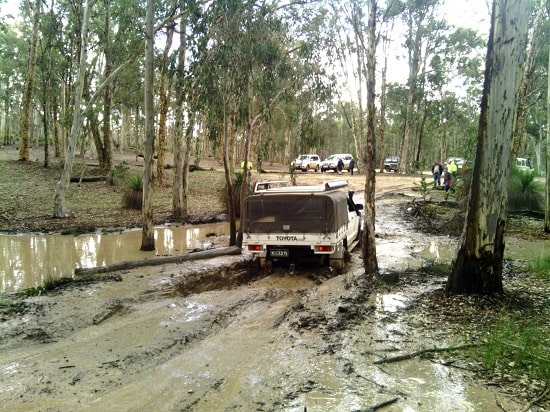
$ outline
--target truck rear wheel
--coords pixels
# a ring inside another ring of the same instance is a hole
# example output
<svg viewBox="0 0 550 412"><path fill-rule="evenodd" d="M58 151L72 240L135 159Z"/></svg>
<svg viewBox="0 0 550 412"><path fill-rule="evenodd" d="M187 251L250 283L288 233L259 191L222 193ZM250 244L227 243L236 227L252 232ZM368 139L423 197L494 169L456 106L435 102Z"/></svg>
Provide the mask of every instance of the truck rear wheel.
<svg viewBox="0 0 550 412"><path fill-rule="evenodd" d="M330 258L330 267L334 268L335 269L343 269L344 265L344 258Z"/></svg>
<svg viewBox="0 0 550 412"><path fill-rule="evenodd" d="M259 258L260 267L263 268L272 268L272 261L271 261L267 259L262 257L263 258Z"/></svg>

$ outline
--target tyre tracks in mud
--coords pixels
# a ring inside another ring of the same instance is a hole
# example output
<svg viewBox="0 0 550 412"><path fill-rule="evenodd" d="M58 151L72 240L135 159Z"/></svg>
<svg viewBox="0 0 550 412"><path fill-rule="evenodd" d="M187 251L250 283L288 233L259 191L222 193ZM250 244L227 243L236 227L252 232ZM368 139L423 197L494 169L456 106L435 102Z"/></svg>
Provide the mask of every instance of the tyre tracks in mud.
<svg viewBox="0 0 550 412"><path fill-rule="evenodd" d="M137 270L121 274L121 281L67 287L50 295L26 298L23 310L13 315L1 330L0 362L5 365L13 365L1 377L10 381L0 398L0 408L18 410L16 405L26 405L27 411L44 407L78 410L105 397L111 399L125 387L134 388L151 377L161 373L162 366L175 362L185 354L194 352L205 355L200 346L218 339L230 330L233 337L245 334L251 323L259 322L266 335L278 329L294 331L339 323L328 319L339 311L335 302L329 316L326 306L312 297L312 291L334 273L312 270L291 274L285 269L279 268L271 272L260 271L255 264L232 257L234 264L218 263L210 266L195 264L195 268L181 269L175 266L158 270L150 269L148 275ZM208 379L190 391L195 395L190 398L201 399L199 387L216 387L223 377L208 383ZM205 365L197 365L196 375L200 376ZM179 405L192 405L180 399L173 401Z"/></svg>

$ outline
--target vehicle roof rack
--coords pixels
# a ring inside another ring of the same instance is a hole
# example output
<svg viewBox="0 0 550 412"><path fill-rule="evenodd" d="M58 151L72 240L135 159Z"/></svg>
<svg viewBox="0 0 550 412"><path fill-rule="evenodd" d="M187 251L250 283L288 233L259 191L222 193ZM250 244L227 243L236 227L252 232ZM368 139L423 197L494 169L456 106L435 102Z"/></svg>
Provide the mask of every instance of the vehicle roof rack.
<svg viewBox="0 0 550 412"><path fill-rule="evenodd" d="M312 185L308 186L304 185L300 186L292 186L290 181L260 181L255 184L254 193L298 193L321 192L331 191L349 186L347 180L333 180L324 182L322 185Z"/></svg>

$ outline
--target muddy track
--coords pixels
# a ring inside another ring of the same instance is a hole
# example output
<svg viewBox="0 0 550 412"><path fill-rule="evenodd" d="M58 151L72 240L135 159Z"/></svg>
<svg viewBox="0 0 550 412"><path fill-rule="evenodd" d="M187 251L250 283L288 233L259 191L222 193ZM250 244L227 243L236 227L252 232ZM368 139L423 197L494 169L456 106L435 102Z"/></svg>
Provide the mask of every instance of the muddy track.
<svg viewBox="0 0 550 412"><path fill-rule="evenodd" d="M405 279L395 278L395 284L378 284L374 292L364 279L359 251L355 251L343 271L332 271L328 268L302 267L292 273L282 266L263 271L244 256L229 256L118 272L106 282L69 285L54 293L5 303L0 331L0 410L20 411L133 410L170 411L224 411L228 410L299 411L340 411L363 410L391 401L401 410L499 410L495 398L502 404L517 406L512 401L473 381L472 374L462 369L449 369L430 359L381 366L374 363L394 353L409 353L427 346L450 346L456 338L445 333L445 327L432 322L415 302L428 291L440 288L444 279L414 274ZM395 199L388 199L377 211L377 223L382 251L386 242L393 256L393 242L405 232L409 238L398 245L412 253L425 236L412 233L403 220Z"/></svg>

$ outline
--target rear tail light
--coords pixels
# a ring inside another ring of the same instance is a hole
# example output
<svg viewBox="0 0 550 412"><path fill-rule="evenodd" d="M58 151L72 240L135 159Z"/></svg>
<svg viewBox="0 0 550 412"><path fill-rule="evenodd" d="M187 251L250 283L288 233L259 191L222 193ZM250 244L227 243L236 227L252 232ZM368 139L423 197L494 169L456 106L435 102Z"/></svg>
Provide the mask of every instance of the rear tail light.
<svg viewBox="0 0 550 412"><path fill-rule="evenodd" d="M318 252L333 252L333 246L329 245L317 245L319 246L315 246L315 251Z"/></svg>
<svg viewBox="0 0 550 412"><path fill-rule="evenodd" d="M248 250L250 251L254 251L258 252L262 250L262 246L260 245L248 245Z"/></svg>

